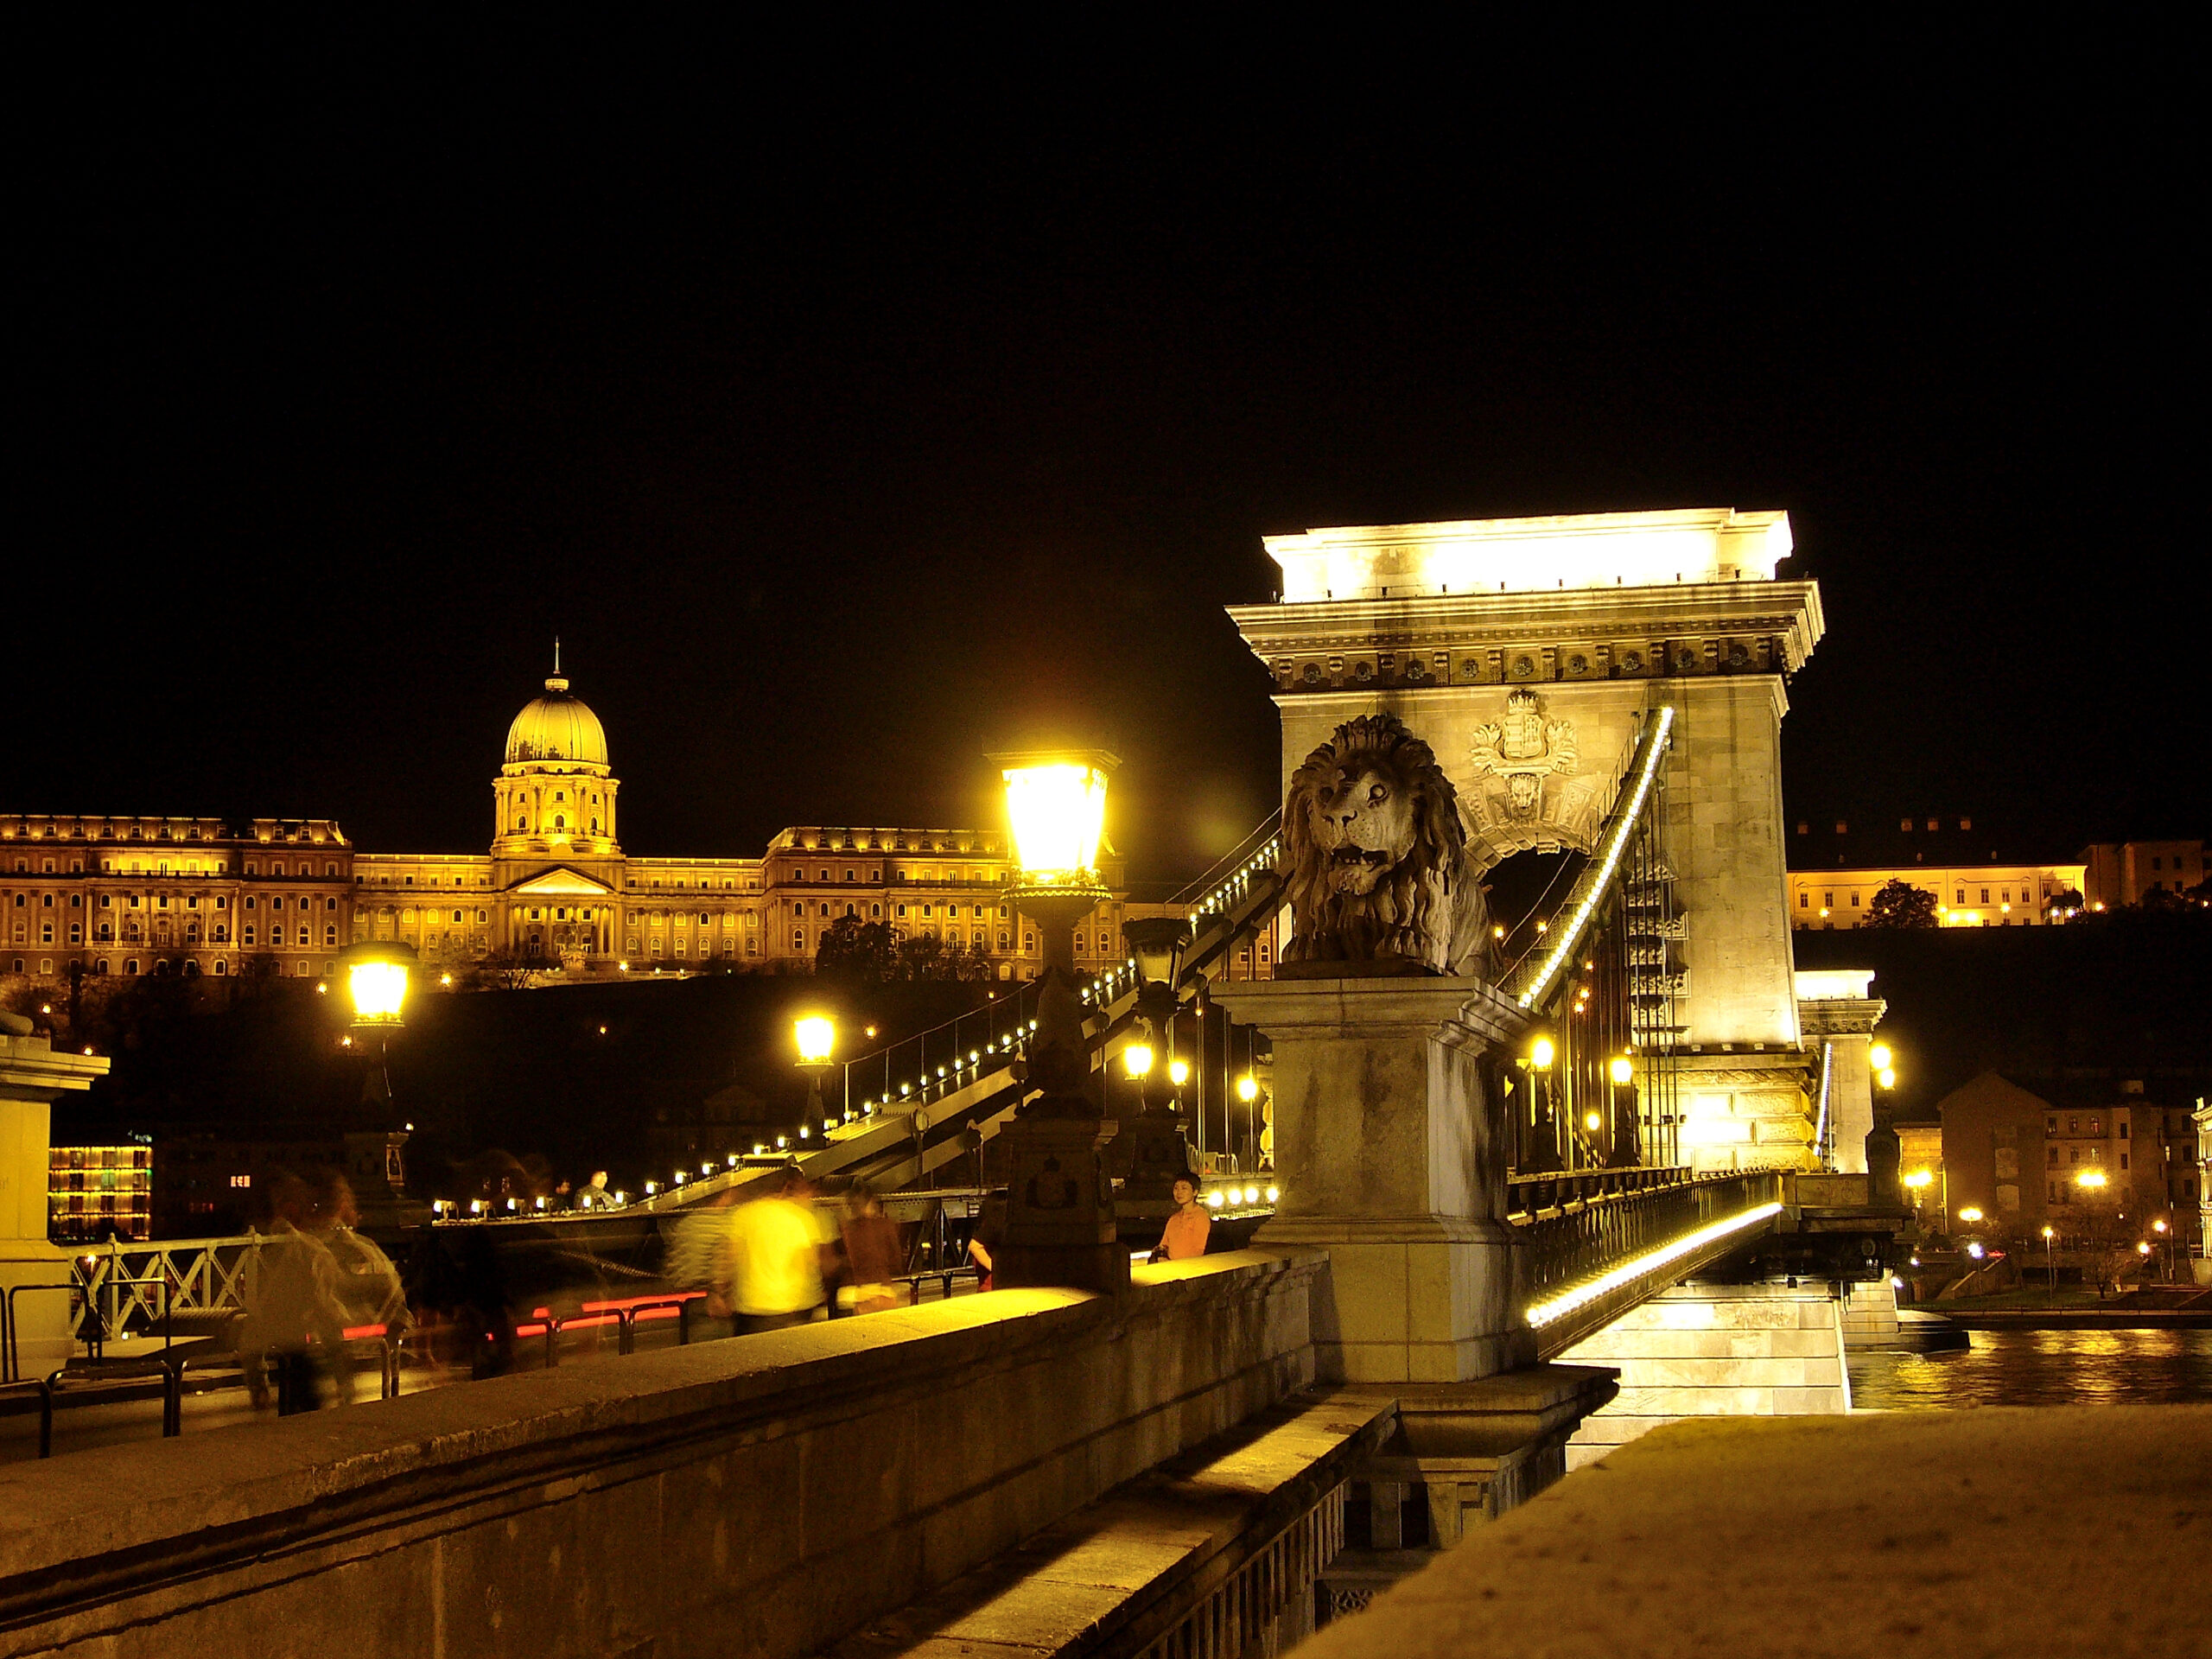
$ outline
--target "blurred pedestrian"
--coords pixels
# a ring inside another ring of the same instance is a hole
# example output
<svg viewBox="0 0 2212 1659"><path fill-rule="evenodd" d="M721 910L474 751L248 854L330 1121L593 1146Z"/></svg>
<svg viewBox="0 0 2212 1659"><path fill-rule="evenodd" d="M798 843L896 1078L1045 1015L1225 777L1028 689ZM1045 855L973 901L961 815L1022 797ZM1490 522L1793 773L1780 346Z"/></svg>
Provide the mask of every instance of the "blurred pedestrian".
<svg viewBox="0 0 2212 1659"><path fill-rule="evenodd" d="M359 1217L351 1184L334 1172L324 1178L308 1230L330 1252L337 1271L333 1290L344 1313L343 1326L389 1340L398 1340L413 1322L397 1268L376 1243L356 1230ZM352 1366L342 1344L329 1356L328 1370L340 1403L350 1402L353 1394Z"/></svg>
<svg viewBox="0 0 2212 1659"><path fill-rule="evenodd" d="M979 1269L979 1292L993 1290L995 1280L995 1255L1003 1239L1006 1224L1004 1198L985 1198L967 1246L966 1259Z"/></svg>
<svg viewBox="0 0 2212 1659"><path fill-rule="evenodd" d="M273 1382L280 1415L319 1409L323 1374L342 1352L345 1312L338 1296L339 1269L329 1249L308 1229L314 1208L313 1195L304 1180L288 1173L278 1178L270 1191L271 1228L260 1249L254 1289L241 1331L239 1350L257 1406L267 1403L268 1383L255 1390L251 1381L257 1369Z"/></svg>
<svg viewBox="0 0 2212 1659"><path fill-rule="evenodd" d="M880 1196L868 1185L861 1182L848 1193L842 1231L850 1283L840 1291L841 1301L849 1298L854 1313L868 1313L901 1306L906 1302L906 1286L898 1279L904 1264L898 1225L885 1215Z"/></svg>
<svg viewBox="0 0 2212 1659"><path fill-rule="evenodd" d="M727 1296L740 1335L780 1329L808 1322L822 1313L825 1303L824 1269L830 1239L812 1208L813 1186L798 1169L791 1166L768 1178L768 1192L730 1211L729 1290Z"/></svg>

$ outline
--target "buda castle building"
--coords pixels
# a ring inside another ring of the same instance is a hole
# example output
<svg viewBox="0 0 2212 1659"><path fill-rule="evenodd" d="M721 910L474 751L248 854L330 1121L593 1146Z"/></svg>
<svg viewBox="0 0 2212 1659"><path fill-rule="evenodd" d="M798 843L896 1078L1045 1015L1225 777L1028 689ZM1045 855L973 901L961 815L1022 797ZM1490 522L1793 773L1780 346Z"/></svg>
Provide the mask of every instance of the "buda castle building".
<svg viewBox="0 0 2212 1659"><path fill-rule="evenodd" d="M810 972L824 931L843 918L888 924L898 938L930 938L988 962L999 980L1033 977L1043 965L1036 930L1001 897L1013 869L1001 831L810 826L782 830L759 858L636 857L619 841L619 791L601 721L557 672L513 720L493 790L496 819L488 855L361 852L328 820L0 817L0 973L43 976L140 973L332 975L345 942L387 938L413 944L428 965L461 969L490 958L543 961L572 975L710 969ZM1122 959L1122 880L1118 863L1102 872L1113 894L1077 928L1077 966L1096 970Z"/></svg>

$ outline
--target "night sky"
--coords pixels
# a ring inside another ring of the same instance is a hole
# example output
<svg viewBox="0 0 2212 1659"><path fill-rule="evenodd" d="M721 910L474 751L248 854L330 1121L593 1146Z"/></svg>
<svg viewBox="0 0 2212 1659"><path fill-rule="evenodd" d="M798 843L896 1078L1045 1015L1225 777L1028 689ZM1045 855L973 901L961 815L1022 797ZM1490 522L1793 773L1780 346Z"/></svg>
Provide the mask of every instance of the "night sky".
<svg viewBox="0 0 2212 1659"><path fill-rule="evenodd" d="M0 596L12 699L0 808L37 812L333 816L367 849L480 850L505 724L548 671L551 640L609 732L632 853L749 855L787 823L949 824L996 821L986 749L1044 734L1106 741L1125 755L1112 833L1141 875L1189 874L1273 805L1278 734L1265 679L1221 611L1272 591L1262 535L1318 525L1694 505L1787 508L1830 632L1790 691L1787 789L1796 813L1970 812L2035 849L2212 830L2202 683L2201 379L2202 135L2177 41L1919 35L1827 41L1271 41L1007 39L950 22L893 39L859 14L823 36L605 37L513 16L428 34L18 35L10 490Z"/></svg>

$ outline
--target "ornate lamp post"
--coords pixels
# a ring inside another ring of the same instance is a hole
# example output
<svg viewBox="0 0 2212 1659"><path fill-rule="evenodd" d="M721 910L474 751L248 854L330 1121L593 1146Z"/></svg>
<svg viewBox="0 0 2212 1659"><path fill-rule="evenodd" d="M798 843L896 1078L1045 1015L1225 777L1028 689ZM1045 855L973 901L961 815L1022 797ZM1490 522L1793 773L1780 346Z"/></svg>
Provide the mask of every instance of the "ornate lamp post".
<svg viewBox="0 0 2212 1659"><path fill-rule="evenodd" d="M798 1054L798 1065L809 1078L809 1101L799 1128L800 1138L808 1138L817 1124L826 1135L831 1125L824 1115L822 1090L823 1079L832 1066L836 1033L834 1021L827 1016L813 1014L798 1017L794 1022L794 1038Z"/></svg>
<svg viewBox="0 0 2212 1659"><path fill-rule="evenodd" d="M1138 1084L1141 1109L1120 1128L1113 1165L1124 1178L1122 1205L1148 1217L1155 1208L1163 1221L1171 1209L1173 1181L1192 1173L1196 1161L1175 1106L1177 1060L1166 1059L1177 1006L1176 987L1180 954L1192 938L1188 923L1179 917L1126 920L1122 930L1140 980L1135 1007L1149 1035L1123 1049L1126 1069Z"/></svg>
<svg viewBox="0 0 2212 1659"><path fill-rule="evenodd" d="M388 1069L390 1037L404 1027L404 1011L418 955L412 946L399 941L365 941L349 946L341 955L353 1013L351 1023L353 1045L365 1052L362 1097L363 1128L346 1132L349 1172L365 1216L378 1223L390 1222L404 1190L404 1147L408 1132L391 1122L395 1115Z"/></svg>
<svg viewBox="0 0 2212 1659"><path fill-rule="evenodd" d="M1866 1155L1869 1178L1870 1202L1878 1207L1901 1204L1899 1187L1901 1142L1893 1125L1894 1103L1893 1094L1897 1080L1891 1051L1886 1044L1877 1043L1869 1047L1868 1058L1878 1090L1873 1101L1873 1125L1866 1137Z"/></svg>
<svg viewBox="0 0 2212 1659"><path fill-rule="evenodd" d="M1101 751L1001 753L990 758L1001 767L1018 871L1005 896L1037 925L1045 955L1035 1028L1028 1046L1026 1083L1039 1092L1021 1105L1006 1135L1011 1166L1006 1237L994 1270L994 1283L1007 1287L1053 1285L1113 1292L1128 1284L1128 1257L1119 1243L1110 1180L1100 1152L1114 1131L1085 1093L1090 1067L1082 1012L1074 984L1073 926L1109 895L1096 870L1108 775L1118 759Z"/></svg>

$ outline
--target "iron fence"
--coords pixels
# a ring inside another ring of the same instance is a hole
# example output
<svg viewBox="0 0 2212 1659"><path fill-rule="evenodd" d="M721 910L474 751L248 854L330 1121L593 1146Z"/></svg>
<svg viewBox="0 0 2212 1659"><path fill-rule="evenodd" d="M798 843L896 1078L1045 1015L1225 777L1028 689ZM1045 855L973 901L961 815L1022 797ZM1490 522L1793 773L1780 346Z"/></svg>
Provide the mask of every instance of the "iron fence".
<svg viewBox="0 0 2212 1659"><path fill-rule="evenodd" d="M1613 1269L1714 1222L1781 1197L1781 1176L1777 1172L1747 1172L1701 1177L1677 1169L1592 1172L1514 1182L1516 1198L1526 1190L1528 1203L1510 1217L1521 1245L1520 1286L1523 1298L1531 1300ZM1577 1185L1611 1177L1612 1184L1589 1196ZM1638 1183L1633 1177L1657 1178Z"/></svg>

